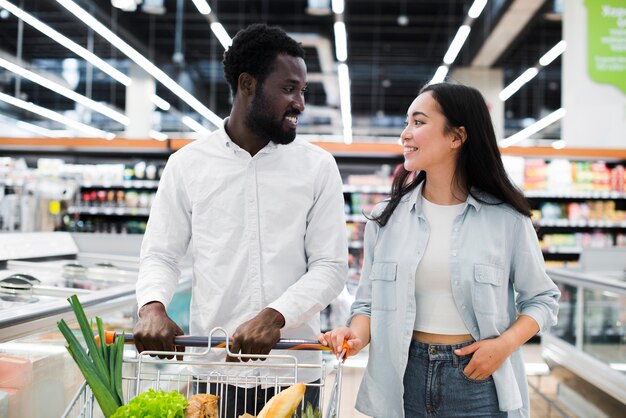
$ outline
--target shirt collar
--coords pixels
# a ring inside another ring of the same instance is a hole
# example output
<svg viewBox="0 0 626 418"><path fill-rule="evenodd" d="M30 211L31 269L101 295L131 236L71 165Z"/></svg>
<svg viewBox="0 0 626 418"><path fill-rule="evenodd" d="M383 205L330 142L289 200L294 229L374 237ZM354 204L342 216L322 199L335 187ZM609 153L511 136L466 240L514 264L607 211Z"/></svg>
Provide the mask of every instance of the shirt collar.
<svg viewBox="0 0 626 418"><path fill-rule="evenodd" d="M423 211L422 207L423 203L421 197L424 184L423 180L416 188L401 200L411 202L409 209L411 211L416 211L417 215L422 215ZM481 199L485 200L489 200L489 195L485 193L474 187L472 187L471 192L466 199L467 206L471 205L479 212L483 204L473 196L476 196Z"/></svg>
<svg viewBox="0 0 626 418"><path fill-rule="evenodd" d="M217 133L220 141L226 149L230 149L234 152L243 151L243 149L232 140L226 131L225 127L229 117L226 117L222 125L218 130ZM269 153L278 148L277 144L270 140L266 146L261 149L258 153Z"/></svg>

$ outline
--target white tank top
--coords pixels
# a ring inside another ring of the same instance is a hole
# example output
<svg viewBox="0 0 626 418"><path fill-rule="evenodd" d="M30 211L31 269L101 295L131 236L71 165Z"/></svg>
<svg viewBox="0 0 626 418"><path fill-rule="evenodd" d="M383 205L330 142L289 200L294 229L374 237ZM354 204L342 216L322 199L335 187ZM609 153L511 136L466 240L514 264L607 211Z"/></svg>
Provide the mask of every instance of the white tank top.
<svg viewBox="0 0 626 418"><path fill-rule="evenodd" d="M430 236L422 259L417 268L415 281L416 315L414 326L414 330L438 334L468 334L469 332L461 317L453 298L450 277L450 241L454 220L463 210L466 204L450 205L440 205L432 203L422 196L422 204L424 215L430 226Z"/></svg>

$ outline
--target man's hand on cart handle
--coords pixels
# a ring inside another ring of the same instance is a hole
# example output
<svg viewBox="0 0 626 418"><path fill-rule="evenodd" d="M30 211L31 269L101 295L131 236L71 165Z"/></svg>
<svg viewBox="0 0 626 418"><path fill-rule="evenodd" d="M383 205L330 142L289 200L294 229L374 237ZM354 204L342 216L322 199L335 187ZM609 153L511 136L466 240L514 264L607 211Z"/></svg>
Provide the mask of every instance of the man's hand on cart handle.
<svg viewBox="0 0 626 418"><path fill-rule="evenodd" d="M234 354L256 354L267 355L280 338L280 329L285 325L285 319L281 313L271 308L265 308L252 319L241 324L235 331L232 337L232 342L230 348L230 352ZM240 359L236 357L227 356L226 362L238 362ZM241 358L242 361L246 362L251 359L256 360L258 358Z"/></svg>
<svg viewBox="0 0 626 418"><path fill-rule="evenodd" d="M175 345L174 340L176 336L185 334L184 332L174 321L170 319L163 304L155 301L145 304L139 311L139 319L133 330L133 339L138 352L149 351L159 351L184 352L184 347ZM157 356L160 358L171 358L174 356ZM182 355L176 355L177 360L182 360Z"/></svg>

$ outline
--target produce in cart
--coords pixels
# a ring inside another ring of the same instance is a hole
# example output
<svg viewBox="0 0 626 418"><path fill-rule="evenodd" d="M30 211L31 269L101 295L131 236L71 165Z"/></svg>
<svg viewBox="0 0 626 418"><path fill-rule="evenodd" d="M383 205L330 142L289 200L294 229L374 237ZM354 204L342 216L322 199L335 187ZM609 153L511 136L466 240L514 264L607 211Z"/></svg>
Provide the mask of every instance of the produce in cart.
<svg viewBox="0 0 626 418"><path fill-rule="evenodd" d="M91 389L105 417L110 418L120 406L124 404L122 387L123 340L119 339L112 344L98 344L94 337L93 330L76 295L72 295L68 300L74 312L89 352L85 350L65 321L62 319L57 323L58 327L68 343L67 349L78 366ZM105 342L102 320L96 316L96 320L100 341Z"/></svg>
<svg viewBox="0 0 626 418"><path fill-rule="evenodd" d="M185 418L219 418L218 411L218 404L219 396L208 394L196 394L189 398L187 407L185 411Z"/></svg>

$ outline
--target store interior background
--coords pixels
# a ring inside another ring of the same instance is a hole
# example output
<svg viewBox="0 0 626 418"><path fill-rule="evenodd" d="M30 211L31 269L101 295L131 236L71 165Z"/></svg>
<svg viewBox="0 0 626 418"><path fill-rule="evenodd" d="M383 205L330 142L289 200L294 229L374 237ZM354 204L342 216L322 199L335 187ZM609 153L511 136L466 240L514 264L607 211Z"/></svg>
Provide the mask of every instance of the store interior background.
<svg viewBox="0 0 626 418"><path fill-rule="evenodd" d="M549 337L537 337L526 346L534 416L622 416L626 402L626 248L626 110L625 69L613 73L619 82L593 79L589 71L591 19L603 5L624 11L610 25L625 27L626 5L618 0L489 0L478 17L471 17L472 0L307 0L0 0L0 264L10 259L57 256L44 232L66 231L79 247L71 251L136 257L161 171L171 153L210 132L230 111L230 92L222 73L221 61L227 39L217 37L221 29L230 37L248 24L262 22L280 26L305 46L309 81L305 111L299 119L298 134L334 154L343 177L350 255L350 273L345 294L323 314L324 328L340 324L359 279L365 214L388 193L393 169L403 161L399 140L407 108L419 90L445 68L450 78L479 88L487 100L509 175L529 196L546 264L563 293L558 325ZM49 328L21 330L17 325L0 330L0 371L2 355L29 356L15 347L51 335L55 322L43 321ZM28 404L31 380L14 380L0 377L0 417L4 403ZM455 57L445 56L463 24L472 29ZM365 358L351 362L345 374L358 382ZM568 47L549 62L541 59L564 39ZM31 377L44 372L50 363L29 361ZM58 403L67 406L76 386L69 383ZM525 73L529 80L509 95L507 88ZM353 390L345 389L346 409L352 412ZM75 4L88 13L85 17L69 12ZM532 127L547 119L551 123L534 133ZM114 34L105 35L91 17ZM624 45L623 32L612 33ZM3 398L3 388L16 395ZM342 27L348 40L342 48ZM626 61L623 49L616 55Z"/></svg>

